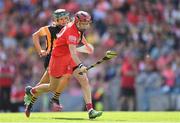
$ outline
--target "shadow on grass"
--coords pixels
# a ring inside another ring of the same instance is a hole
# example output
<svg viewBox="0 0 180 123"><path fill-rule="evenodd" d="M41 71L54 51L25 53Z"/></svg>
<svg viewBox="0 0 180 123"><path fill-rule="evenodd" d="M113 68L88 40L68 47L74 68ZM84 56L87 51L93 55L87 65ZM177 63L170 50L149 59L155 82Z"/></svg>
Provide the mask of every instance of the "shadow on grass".
<svg viewBox="0 0 180 123"><path fill-rule="evenodd" d="M62 120L87 120L89 119L81 118L72 118L60 117L55 117L51 119Z"/></svg>
<svg viewBox="0 0 180 123"><path fill-rule="evenodd" d="M60 120L78 120L91 121L104 121L101 119L93 119L79 118L74 118L60 117L54 117L51 119ZM113 122L111 121L118 122L125 122L128 120L104 120L107 122Z"/></svg>

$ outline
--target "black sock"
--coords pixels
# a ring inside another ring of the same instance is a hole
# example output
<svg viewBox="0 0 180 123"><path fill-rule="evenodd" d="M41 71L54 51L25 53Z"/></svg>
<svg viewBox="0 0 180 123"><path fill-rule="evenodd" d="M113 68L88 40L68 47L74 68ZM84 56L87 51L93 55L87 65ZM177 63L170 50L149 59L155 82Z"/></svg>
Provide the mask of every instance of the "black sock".
<svg viewBox="0 0 180 123"><path fill-rule="evenodd" d="M30 110L37 99L37 98L33 96L29 105L28 108Z"/></svg>
<svg viewBox="0 0 180 123"><path fill-rule="evenodd" d="M59 97L61 93L56 92L52 98L51 100L56 103L59 104Z"/></svg>

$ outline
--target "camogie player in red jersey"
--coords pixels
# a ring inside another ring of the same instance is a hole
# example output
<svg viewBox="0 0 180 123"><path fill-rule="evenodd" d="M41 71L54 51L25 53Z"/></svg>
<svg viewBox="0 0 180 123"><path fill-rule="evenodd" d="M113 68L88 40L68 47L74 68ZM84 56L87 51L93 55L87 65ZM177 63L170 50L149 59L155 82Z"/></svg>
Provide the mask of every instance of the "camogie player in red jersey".
<svg viewBox="0 0 180 123"><path fill-rule="evenodd" d="M87 72L87 67L83 65L78 56L77 55L77 51L76 46L84 39L83 36L84 31L90 27L91 20L91 16L86 12L82 11L80 11L75 14L75 21L71 23L70 23L62 29L58 36L58 38L55 42L54 48L52 54L51 60L50 62L49 73L51 77L50 76L51 79L61 83L61 79L62 81L64 76L69 77L72 73L73 71L79 73L79 72L83 72L83 75L81 76L85 76L86 80L86 81L80 83L82 88L83 93L85 98L86 106L89 113L89 117L90 119L95 118L102 115L102 113L101 111L99 112L93 109L91 96L91 92L89 82L85 72Z"/></svg>
<svg viewBox="0 0 180 123"><path fill-rule="evenodd" d="M78 81L80 82L86 104L86 107L89 113L89 119L93 119L102 115L102 111L97 111L93 109L92 101L91 96L91 91L89 83L89 81L86 74L87 70L87 67L83 65L78 56L77 55L77 51L78 51L76 47L82 41L85 45L85 39L83 35L85 30L89 28L90 26L91 21L91 17L88 13L83 11L80 11L75 14L75 20L63 28L57 35L57 39L54 43L54 47L51 56L49 67L50 84L42 84L36 87L32 88L26 89L26 94L29 96L35 95L41 93L57 90L61 87L61 83L65 80L70 79L72 74L73 73L78 76L78 78L82 80L82 79L85 81ZM83 72L82 76L81 74L80 76L79 72ZM60 86L57 85L59 84Z"/></svg>

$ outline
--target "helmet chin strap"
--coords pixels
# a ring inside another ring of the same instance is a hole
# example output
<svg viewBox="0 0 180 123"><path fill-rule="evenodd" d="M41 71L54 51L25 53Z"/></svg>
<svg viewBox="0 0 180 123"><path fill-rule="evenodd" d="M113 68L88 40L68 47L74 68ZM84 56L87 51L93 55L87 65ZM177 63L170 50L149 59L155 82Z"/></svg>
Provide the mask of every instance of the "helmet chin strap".
<svg viewBox="0 0 180 123"><path fill-rule="evenodd" d="M57 23L59 22L54 22L55 25L59 27L61 26L65 26L65 23L64 25L62 24Z"/></svg>
<svg viewBox="0 0 180 123"><path fill-rule="evenodd" d="M77 28L81 33L81 30L79 26L80 25L76 23L77 24L75 24Z"/></svg>
<svg viewBox="0 0 180 123"><path fill-rule="evenodd" d="M84 33L86 29L77 29L82 33Z"/></svg>
<svg viewBox="0 0 180 123"><path fill-rule="evenodd" d="M76 25L79 31L82 32L86 31L88 29L81 29L80 26Z"/></svg>

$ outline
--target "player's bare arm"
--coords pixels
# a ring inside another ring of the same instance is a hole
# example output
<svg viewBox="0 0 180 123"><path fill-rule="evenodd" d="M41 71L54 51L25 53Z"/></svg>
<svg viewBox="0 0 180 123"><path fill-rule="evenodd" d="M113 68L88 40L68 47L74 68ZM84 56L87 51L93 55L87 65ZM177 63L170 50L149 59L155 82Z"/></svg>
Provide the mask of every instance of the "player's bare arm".
<svg viewBox="0 0 180 123"><path fill-rule="evenodd" d="M72 59L73 59L80 69L81 72L87 72L87 67L84 66L78 57L77 54L76 46L72 44L69 44L69 48L71 55Z"/></svg>
<svg viewBox="0 0 180 123"><path fill-rule="evenodd" d="M89 42L88 44L87 41L83 35L82 43L84 44L84 45L80 47L77 48L77 51L83 53L93 54L94 53L94 49L93 44L92 46Z"/></svg>
<svg viewBox="0 0 180 123"><path fill-rule="evenodd" d="M42 27L32 35L33 39L34 47L35 45L36 50L38 53L40 57L45 56L49 53L49 50L45 51L47 50L43 50L40 44L40 37L46 36L48 39L46 40L49 40L50 36L49 38L50 34L50 33L47 26L43 27Z"/></svg>

